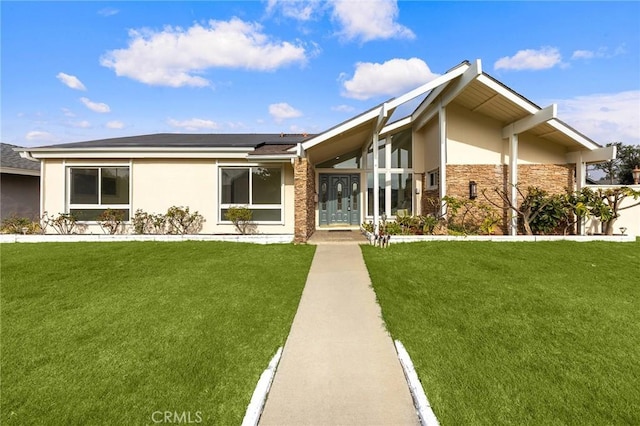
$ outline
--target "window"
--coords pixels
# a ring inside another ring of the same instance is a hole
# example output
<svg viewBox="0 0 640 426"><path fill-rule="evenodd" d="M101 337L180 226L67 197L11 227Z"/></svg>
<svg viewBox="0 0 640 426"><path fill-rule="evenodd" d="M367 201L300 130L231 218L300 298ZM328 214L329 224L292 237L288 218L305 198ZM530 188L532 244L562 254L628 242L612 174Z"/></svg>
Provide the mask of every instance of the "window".
<svg viewBox="0 0 640 426"><path fill-rule="evenodd" d="M236 206L245 206L253 212L253 220L257 222L282 222L282 168L248 167L220 168L220 221L226 221L225 215L229 207Z"/></svg>
<svg viewBox="0 0 640 426"><path fill-rule="evenodd" d="M408 129L392 136L391 139L391 168L412 168L412 140L411 129Z"/></svg>
<svg viewBox="0 0 640 426"><path fill-rule="evenodd" d="M431 190L436 189L439 187L439 171L437 170L433 170L427 173L427 189Z"/></svg>
<svg viewBox="0 0 640 426"><path fill-rule="evenodd" d="M319 164L315 167L318 169L324 168L345 169L357 169L361 168L362 157L360 148L358 150L342 155L336 157Z"/></svg>
<svg viewBox="0 0 640 426"><path fill-rule="evenodd" d="M126 221L130 218L129 167L70 167L68 171L69 181L69 198L68 202L69 212L79 221L96 221L103 212L108 209L124 211Z"/></svg>
<svg viewBox="0 0 640 426"><path fill-rule="evenodd" d="M391 176L391 214L396 215L397 210L406 210L410 213L412 210L413 188L413 178L411 173L405 173L397 174L393 173Z"/></svg>
<svg viewBox="0 0 640 426"><path fill-rule="evenodd" d="M386 163L385 146L386 141L387 140L383 139L378 142L378 168L384 168ZM368 148L366 160L368 169L373 169L373 155L372 144Z"/></svg>
<svg viewBox="0 0 640 426"><path fill-rule="evenodd" d="M413 193L414 189L412 164L413 148L411 129L406 129L379 141L379 184L377 190L379 194L379 214L396 215L397 210L405 210L409 213L413 213ZM374 202L373 197L375 189L373 185L373 155L372 144L367 149L366 163L367 173L367 216L374 216Z"/></svg>

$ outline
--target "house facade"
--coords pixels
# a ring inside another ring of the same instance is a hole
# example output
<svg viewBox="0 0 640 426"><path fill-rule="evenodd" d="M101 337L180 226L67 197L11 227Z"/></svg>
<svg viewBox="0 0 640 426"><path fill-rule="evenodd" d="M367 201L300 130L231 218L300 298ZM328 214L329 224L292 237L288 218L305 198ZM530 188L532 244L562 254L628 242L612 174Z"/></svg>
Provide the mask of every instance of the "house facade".
<svg viewBox="0 0 640 426"><path fill-rule="evenodd" d="M615 149L601 146L558 119L555 104L542 109L482 71L481 61L464 62L432 81L400 97L390 100L317 135L253 134L217 134L213 135L173 134L147 135L24 149L22 156L42 161L40 210L49 214L70 213L89 224L88 232L102 232L94 220L107 208L124 210L130 219L138 209L151 213L163 213L171 206L187 206L205 217L202 233L235 233L233 225L225 219L225 212L231 206L246 206L252 210L257 232L265 234L292 234L297 242L305 242L316 229L357 228L364 222L378 223L381 217L392 218L398 214L429 214L445 209L440 201L445 195L469 198L471 181L476 192L486 191L491 198L495 187L517 199L516 185L523 187L534 185L553 193L585 186L585 164L615 159ZM503 219L503 232L514 234L517 230L515 214L507 213Z"/></svg>

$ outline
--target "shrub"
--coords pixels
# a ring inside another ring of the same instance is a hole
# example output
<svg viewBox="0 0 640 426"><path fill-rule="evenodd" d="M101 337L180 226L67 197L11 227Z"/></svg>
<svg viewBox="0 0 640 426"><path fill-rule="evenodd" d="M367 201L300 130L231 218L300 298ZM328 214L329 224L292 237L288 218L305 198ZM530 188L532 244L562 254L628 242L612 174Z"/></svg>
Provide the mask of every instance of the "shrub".
<svg viewBox="0 0 640 426"><path fill-rule="evenodd" d="M447 217L446 223L448 228L460 234L476 234L480 233L487 234L491 234L495 232L496 226L500 223L501 219L496 210L490 205L484 202L474 199L474 200L448 196L442 197L445 202Z"/></svg>
<svg viewBox="0 0 640 426"><path fill-rule="evenodd" d="M13 215L9 217L4 219L0 225L0 233L17 234L32 234L41 233L42 231L39 223L25 217L20 217L16 215Z"/></svg>
<svg viewBox="0 0 640 426"><path fill-rule="evenodd" d="M192 213L190 212L189 207L183 207L172 206L168 210L165 216L168 228L168 233L173 234L194 234L199 233L202 229L204 218L196 211Z"/></svg>
<svg viewBox="0 0 640 426"><path fill-rule="evenodd" d="M248 233L252 230L254 226L252 222L252 211L245 207L230 207L225 214L225 219L231 221L239 233L244 235Z"/></svg>
<svg viewBox="0 0 640 426"><path fill-rule="evenodd" d="M363 229L367 232L372 233L374 232L374 226L372 221L368 221L370 222L366 222L361 225Z"/></svg>
<svg viewBox="0 0 640 426"><path fill-rule="evenodd" d="M65 235L84 232L85 228L86 227L78 225L77 220L72 214L66 213L59 213L58 216L49 216L46 211L42 217L42 226L45 231L48 226L51 226L58 234Z"/></svg>
<svg viewBox="0 0 640 426"><path fill-rule="evenodd" d="M107 209L100 215L98 220L101 227L105 233L111 234L111 235L124 232L124 224L125 212L122 210L117 210Z"/></svg>

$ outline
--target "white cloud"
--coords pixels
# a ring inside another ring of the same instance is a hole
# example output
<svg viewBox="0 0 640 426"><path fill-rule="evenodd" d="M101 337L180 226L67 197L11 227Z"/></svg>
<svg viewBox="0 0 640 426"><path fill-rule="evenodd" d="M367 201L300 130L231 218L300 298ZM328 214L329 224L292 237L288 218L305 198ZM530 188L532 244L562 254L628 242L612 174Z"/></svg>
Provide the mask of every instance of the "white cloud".
<svg viewBox="0 0 640 426"><path fill-rule="evenodd" d="M611 51L606 47L602 47L596 50L577 50L573 52L571 59L573 60L582 59L605 58L609 58L620 55L626 53L625 45L621 45Z"/></svg>
<svg viewBox="0 0 640 426"><path fill-rule="evenodd" d="M51 133L44 131L31 131L26 134L25 138L29 141L53 141L54 139L53 135Z"/></svg>
<svg viewBox="0 0 640 426"><path fill-rule="evenodd" d="M106 123L106 127L110 129L120 129L124 128L124 123L120 121L110 121Z"/></svg>
<svg viewBox="0 0 640 426"><path fill-rule="evenodd" d="M82 120L82 121L69 122L69 123L72 127L83 128L87 128L91 127L91 126L90 122L86 120Z"/></svg>
<svg viewBox="0 0 640 426"><path fill-rule="evenodd" d="M92 102L92 101L85 97L80 98L81 101L86 107L95 112L102 113L106 113L110 112L110 108L107 104L103 103Z"/></svg>
<svg viewBox="0 0 640 426"><path fill-rule="evenodd" d="M63 108L61 109L63 113L66 117L74 117L77 115L67 108Z"/></svg>
<svg viewBox="0 0 640 426"><path fill-rule="evenodd" d="M67 73L59 72L56 77L64 84L69 87L73 89L85 91L87 89L82 82L75 76L66 74Z"/></svg>
<svg viewBox="0 0 640 426"><path fill-rule="evenodd" d="M147 84L175 87L188 86L203 87L211 85L210 81L199 75L209 68L237 68L262 71L271 71L293 63L304 63L306 59L304 47L287 42L279 42L264 34L260 24L245 22L237 18L227 21L210 20L206 26L196 24L187 29L167 26L162 31L144 30L133 30L129 32L130 40L127 48L108 51L101 58L101 65L113 69L118 76L125 76Z"/></svg>
<svg viewBox="0 0 640 426"><path fill-rule="evenodd" d="M340 112L349 113L353 112L355 109L354 107L348 105L342 104L341 105L333 106L331 108L332 111Z"/></svg>
<svg viewBox="0 0 640 426"><path fill-rule="evenodd" d="M109 17L115 15L119 13L119 10L114 8L108 7L106 8L100 9L98 12L98 14L105 17Z"/></svg>
<svg viewBox="0 0 640 426"><path fill-rule="evenodd" d="M640 145L640 95L640 91L626 91L618 93L585 95L569 99L552 100L558 104L558 112L559 118L590 138L603 145L610 142L620 141L626 144Z"/></svg>
<svg viewBox="0 0 640 426"><path fill-rule="evenodd" d="M356 64L356 69L352 78L347 80L344 74L339 78L344 82L342 96L363 100L382 95L389 96L395 96L417 87L439 76L439 74L433 73L425 62L418 58L402 59L395 58L383 63L369 63L362 62Z"/></svg>
<svg viewBox="0 0 640 426"><path fill-rule="evenodd" d="M415 35L410 29L396 22L399 12L396 0L370 0L364 1L342 0L333 0L331 3L334 7L332 16L342 27L338 34L348 40L359 39L363 42L379 39L401 38L408 39L414 39Z"/></svg>
<svg viewBox="0 0 640 426"><path fill-rule="evenodd" d="M590 59L597 55L596 54L596 53L592 51L586 50L577 50L573 52L571 59Z"/></svg>
<svg viewBox="0 0 640 426"><path fill-rule="evenodd" d="M269 113L276 122L281 122L285 119L295 118L302 116L302 113L286 103L277 103L269 105Z"/></svg>
<svg viewBox="0 0 640 426"><path fill-rule="evenodd" d="M320 14L323 8L322 2L318 0L297 1L285 0L269 0L267 6L266 12L269 14L274 12L275 10L279 10L283 16L301 21L308 21L314 18L315 16Z"/></svg>
<svg viewBox="0 0 640 426"><path fill-rule="evenodd" d="M539 70L552 68L557 65L562 66L562 58L558 49L554 47L543 47L538 50L531 49L521 50L511 57L503 57L496 61L494 65L495 70L501 69L512 70Z"/></svg>
<svg viewBox="0 0 640 426"><path fill-rule="evenodd" d="M170 119L167 121L169 125L189 131L208 130L214 130L219 128L218 124L214 121L197 118L190 119L181 121L173 119Z"/></svg>

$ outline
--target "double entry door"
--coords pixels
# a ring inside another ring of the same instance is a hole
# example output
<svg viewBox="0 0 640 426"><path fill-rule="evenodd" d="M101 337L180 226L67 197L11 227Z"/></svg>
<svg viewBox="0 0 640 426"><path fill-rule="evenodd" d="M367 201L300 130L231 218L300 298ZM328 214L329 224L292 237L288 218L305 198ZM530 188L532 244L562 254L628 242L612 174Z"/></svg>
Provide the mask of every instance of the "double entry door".
<svg viewBox="0 0 640 426"><path fill-rule="evenodd" d="M319 219L320 225L360 225L360 178L359 174L320 174L319 179L319 192L318 197Z"/></svg>

